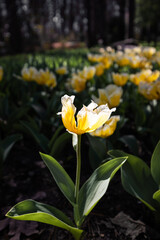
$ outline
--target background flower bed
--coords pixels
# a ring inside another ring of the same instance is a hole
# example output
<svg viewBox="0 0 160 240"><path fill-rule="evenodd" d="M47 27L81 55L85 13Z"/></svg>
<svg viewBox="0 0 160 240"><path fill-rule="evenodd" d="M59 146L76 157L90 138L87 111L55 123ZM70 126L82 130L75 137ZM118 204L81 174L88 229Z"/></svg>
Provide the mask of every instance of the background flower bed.
<svg viewBox="0 0 160 240"><path fill-rule="evenodd" d="M74 153L70 146L71 139L69 135L62 126L61 120L56 114L61 109L60 100L61 96L67 91L64 86L66 82L66 77L62 76L57 76L57 87L53 89L44 86L38 85L34 82L26 82L19 78L21 74L21 70L26 62L31 66L45 69L46 67L54 72L56 68L64 64L70 72L72 68L79 69L90 65L86 55L90 51L85 49L81 50L57 51L46 54L29 55L10 57L5 57L0 60L0 64L4 69L3 81L1 81L1 101L0 105L1 127L1 144L9 135L18 134L21 136L15 144L3 165L3 169L1 185L1 195L4 195L1 205L3 212L1 218L1 235L8 237L8 231L13 238L19 230L15 230L15 235L11 230L13 231L13 227L4 221L4 213L15 203L26 198L31 198L53 204L55 200L55 206L64 204L64 210L70 213L69 206L62 197L57 188L50 179L38 154L39 151L50 153L60 161L71 175L73 179L74 159ZM114 135L107 140L107 149L118 148L137 155L143 158L148 164L155 145L159 139L158 122L158 111L154 104L149 102L137 93L136 86L130 84L124 87L123 101L118 108L118 112L122 116L121 121ZM147 225L154 228L150 216L150 212L140 203L125 193L120 184L120 176L118 175L111 183L110 190L106 195L88 220L85 227L89 235L87 239L125 239L129 239L123 226L117 226L110 220L122 211L136 220L142 220ZM87 136L84 136L83 152L85 161L83 162L82 179L86 179L93 169L91 154L89 156L89 140ZM28 237L30 239L39 238L44 239L44 234L49 234L51 239L55 237L64 239L69 237L59 230L51 230L50 226L45 230L44 226L40 224L40 230L35 232L37 225L32 229L35 236ZM91 94L90 90L93 85L88 85L85 90L79 93L69 90L69 94L76 94L78 107L81 107L82 102L87 105L90 100ZM113 69L111 66L99 80L98 86L105 85L111 83L111 73ZM132 239L153 239L152 232L143 230L136 237L128 236ZM99 218L103 224L99 226ZM22 236L25 240L26 231ZM150 105L151 111L146 110ZM52 140L48 146L50 139ZM98 142L102 140L97 139Z"/></svg>

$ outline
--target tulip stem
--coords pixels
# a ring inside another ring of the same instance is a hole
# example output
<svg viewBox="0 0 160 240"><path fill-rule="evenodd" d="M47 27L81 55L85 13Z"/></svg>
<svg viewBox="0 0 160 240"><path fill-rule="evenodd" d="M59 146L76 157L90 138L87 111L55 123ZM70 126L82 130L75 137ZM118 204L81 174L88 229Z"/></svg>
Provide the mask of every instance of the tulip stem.
<svg viewBox="0 0 160 240"><path fill-rule="evenodd" d="M78 140L76 148L77 165L76 173L76 177L75 190L75 194L76 204L78 201L78 197L79 191L80 181L81 165L81 135L76 136L78 137Z"/></svg>

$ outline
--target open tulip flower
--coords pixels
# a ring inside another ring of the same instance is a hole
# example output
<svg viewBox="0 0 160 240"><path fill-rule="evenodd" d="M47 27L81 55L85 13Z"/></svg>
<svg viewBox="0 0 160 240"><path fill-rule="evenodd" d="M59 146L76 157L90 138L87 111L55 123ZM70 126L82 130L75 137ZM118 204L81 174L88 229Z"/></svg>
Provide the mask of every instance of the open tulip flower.
<svg viewBox="0 0 160 240"><path fill-rule="evenodd" d="M35 81L38 75L38 70L34 67L26 67L24 66L21 72L22 76L23 79L27 81Z"/></svg>
<svg viewBox="0 0 160 240"><path fill-rule="evenodd" d="M50 86L54 88L57 84L56 77L54 73L49 71L47 68L46 70L40 69L38 75L36 79L36 82L41 85L45 85Z"/></svg>
<svg viewBox="0 0 160 240"><path fill-rule="evenodd" d="M129 75L127 73L123 73L119 74L120 73L114 73L113 71L112 76L114 84L117 84L115 85L121 86L125 85L129 78Z"/></svg>
<svg viewBox="0 0 160 240"><path fill-rule="evenodd" d="M64 75L68 73L67 68L65 66L61 66L63 67L60 67L56 69L56 73L60 75Z"/></svg>
<svg viewBox="0 0 160 240"><path fill-rule="evenodd" d="M105 104L107 103L109 107L109 108L116 107L119 105L121 97L123 92L122 87L119 87L114 84L109 84L106 88L102 89L98 89L99 98L97 98L94 96L92 96L93 100L99 105Z"/></svg>
<svg viewBox="0 0 160 240"><path fill-rule="evenodd" d="M102 126L109 118L112 112L115 111L115 108L111 109L109 109L107 104L97 107L98 105L94 102L93 101L87 106L83 106L83 107L77 114L77 123L75 119L76 108L73 103L74 101L75 96L72 96L64 95L61 100L62 104L62 111L63 112L57 113L62 115L62 120L64 125L69 132L74 133L80 135L84 133L91 132Z"/></svg>
<svg viewBox="0 0 160 240"><path fill-rule="evenodd" d="M82 92L86 87L86 79L81 77L77 74L74 73L70 79L68 79L68 86L69 86L76 92Z"/></svg>
<svg viewBox="0 0 160 240"><path fill-rule="evenodd" d="M107 122L99 128L89 134L92 136L104 138L106 138L112 135L114 132L117 126L117 122L120 120L120 116L112 116L109 120L105 121Z"/></svg>

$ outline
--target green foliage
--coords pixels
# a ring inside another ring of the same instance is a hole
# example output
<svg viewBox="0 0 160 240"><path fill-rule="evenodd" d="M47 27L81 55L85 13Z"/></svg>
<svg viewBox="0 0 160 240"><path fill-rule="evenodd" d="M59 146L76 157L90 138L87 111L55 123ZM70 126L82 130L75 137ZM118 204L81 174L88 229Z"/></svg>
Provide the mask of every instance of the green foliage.
<svg viewBox="0 0 160 240"><path fill-rule="evenodd" d="M6 215L7 217L12 218L18 220L23 220L36 221L56 226L67 230L73 235L76 240L79 240L81 236L83 231L79 229L77 229L69 218L61 211L49 205L44 204L31 200L25 200L15 205Z"/></svg>
<svg viewBox="0 0 160 240"><path fill-rule="evenodd" d="M48 155L40 153L43 160L49 169L51 173L54 178L54 179L62 192L65 196L70 202L73 206L75 204L74 189L74 184L73 182L62 166L52 157Z"/></svg>
<svg viewBox="0 0 160 240"><path fill-rule="evenodd" d="M19 220L24 220L37 221L49 224L68 230L74 237L76 240L80 240L83 232L80 228L85 218L95 206L105 193L108 187L110 181L114 175L118 170L124 163L126 161L126 157L122 157L111 160L105 163L95 170L89 179L84 184L81 189L78 193L78 201L76 201L75 196L75 191L76 187L69 176L63 168L55 159L48 155L41 153L41 156L51 173L58 186L64 195L69 201L73 205L74 211L74 219L76 224L76 228L74 225L67 217L64 213L57 209L51 206L33 201L34 200L26 200L15 205L6 215L8 217Z"/></svg>
<svg viewBox="0 0 160 240"><path fill-rule="evenodd" d="M109 151L109 155L113 157L122 157L127 156L128 158L127 162L122 166L121 171L121 176L122 184L125 190L135 197L142 201L149 208L154 211L160 211L160 204L159 206L160 201L159 182L160 170L159 166L160 156L160 143L159 141L153 153L151 160L151 170L148 166L143 160L133 155L117 150L113 150Z"/></svg>
<svg viewBox="0 0 160 240"><path fill-rule="evenodd" d="M105 163L96 169L90 177L82 187L79 193L78 203L79 215L79 224L81 225L83 222L86 216L88 215L105 193L108 187L110 181L113 177L115 174L124 163L126 161L126 157L119 157L121 158L116 158Z"/></svg>
<svg viewBox="0 0 160 240"><path fill-rule="evenodd" d="M18 134L13 135L9 136L4 139L0 141L0 159L3 161L5 161L14 144L18 141L22 139L22 135Z"/></svg>

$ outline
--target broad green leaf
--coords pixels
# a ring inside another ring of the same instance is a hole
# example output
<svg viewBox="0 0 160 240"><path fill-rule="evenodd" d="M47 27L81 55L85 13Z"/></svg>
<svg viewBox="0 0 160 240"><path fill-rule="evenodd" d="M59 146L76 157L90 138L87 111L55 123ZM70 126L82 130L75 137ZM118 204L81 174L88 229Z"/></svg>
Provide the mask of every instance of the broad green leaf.
<svg viewBox="0 0 160 240"><path fill-rule="evenodd" d="M83 232L83 230L81 230L75 227L71 220L61 211L49 205L40 203L33 200L25 200L15 205L6 215L7 217L18 220L23 220L36 221L48 224L62 228L67 230L73 235L76 240L79 240Z"/></svg>
<svg viewBox="0 0 160 240"><path fill-rule="evenodd" d="M95 137L93 137L88 134L87 135L87 136L89 140L90 145L89 150L89 157L90 163L92 168L95 169L99 166L106 157L107 153L106 142L106 140L101 138Z"/></svg>
<svg viewBox="0 0 160 240"><path fill-rule="evenodd" d="M153 195L153 199L155 199L159 204L160 202L160 190L156 191Z"/></svg>
<svg viewBox="0 0 160 240"><path fill-rule="evenodd" d="M58 186L67 199L69 200L72 205L74 205L75 201L74 193L75 189L74 183L73 182L69 175L66 172L62 166L52 157L48 155L40 153L41 156L43 160L49 169L52 175Z"/></svg>
<svg viewBox="0 0 160 240"><path fill-rule="evenodd" d="M152 155L151 162L151 172L153 177L155 181L158 185L160 188L160 141L159 141Z"/></svg>
<svg viewBox="0 0 160 240"><path fill-rule="evenodd" d="M122 157L127 156L128 158L127 162L122 166L121 171L121 176L122 184L125 190L129 193L135 197L139 199L152 210L155 210L156 203L154 199L152 197L155 191L157 191L158 187L153 178L151 174L150 168L147 165L143 160L137 157L118 150L111 150L108 154L114 157Z"/></svg>
<svg viewBox="0 0 160 240"><path fill-rule="evenodd" d="M95 170L91 176L84 184L81 189L79 193L78 206L79 204L79 213L80 217L79 222L80 220L79 225L81 225L84 219L90 212L102 197L105 193L108 187L110 180L126 160L128 158L124 157L119 158L113 159L103 164Z"/></svg>
<svg viewBox="0 0 160 240"><path fill-rule="evenodd" d="M23 121L21 121L21 124L27 129L30 134L34 139L39 146L46 152L48 152L49 151L48 146L48 140L44 135L40 133L27 122Z"/></svg>
<svg viewBox="0 0 160 240"><path fill-rule="evenodd" d="M2 158L2 162L3 160L4 162L7 157L14 144L18 141L22 139L22 135L20 134L13 134L15 135L11 135L5 138L4 140L0 142L0 150L1 148L0 154L3 156L0 156Z"/></svg>

